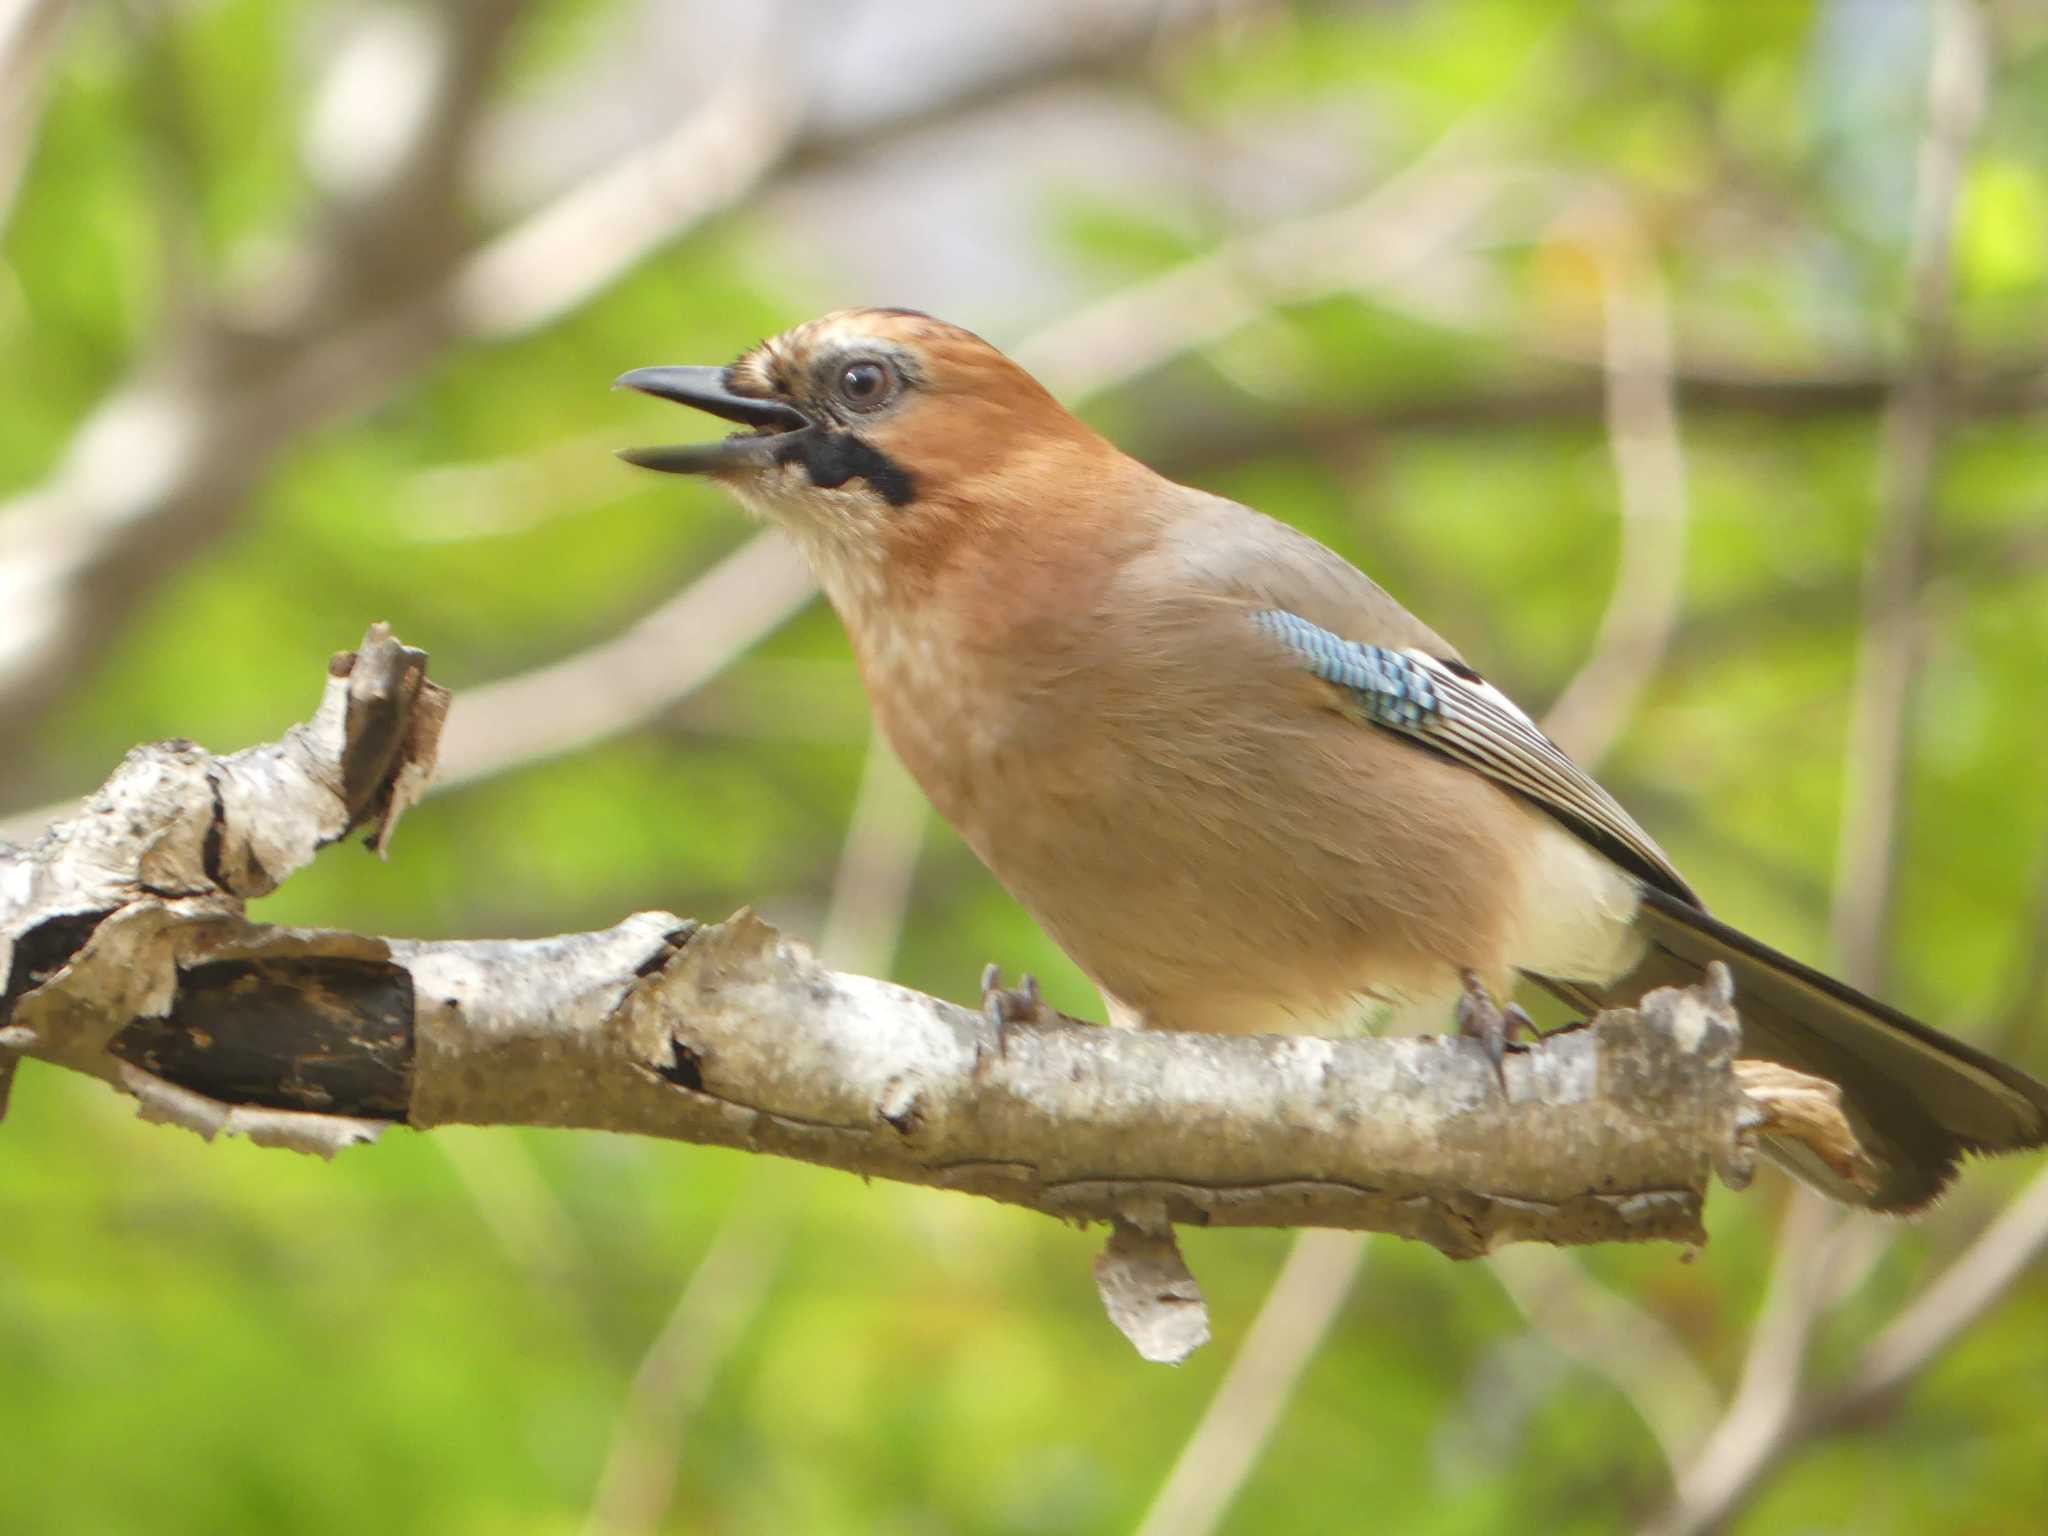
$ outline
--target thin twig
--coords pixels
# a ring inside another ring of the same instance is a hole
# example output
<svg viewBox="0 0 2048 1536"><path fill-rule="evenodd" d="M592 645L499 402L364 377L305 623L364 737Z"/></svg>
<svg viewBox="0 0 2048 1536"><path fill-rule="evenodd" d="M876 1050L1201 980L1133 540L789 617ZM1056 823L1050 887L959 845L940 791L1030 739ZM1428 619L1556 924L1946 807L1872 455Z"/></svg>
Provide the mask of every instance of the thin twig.
<svg viewBox="0 0 2048 1536"><path fill-rule="evenodd" d="M1354 204L1277 224L1097 301L1014 349L1016 360L1064 399L1084 398L1111 382L1132 380L1176 357L1221 341L1283 303L1297 303L1347 290L1390 291L1444 257L1447 250L1493 202L1514 176L1507 168L1470 164L1482 127L1470 122L1448 133Z"/></svg>
<svg viewBox="0 0 2048 1536"><path fill-rule="evenodd" d="M1946 1270L1894 1319L1865 1350L1854 1374L1843 1388L1821 1400L1813 1417L1819 1426L1854 1421L1871 1404L1897 1395L2000 1299L2048 1245L2048 1171L2043 1171Z"/></svg>
<svg viewBox="0 0 2048 1536"><path fill-rule="evenodd" d="M722 83L701 106L668 134L576 186L488 243L462 265L452 284L452 302L457 333L469 337L505 337L543 326L586 302L686 229L735 202L759 185L792 151L804 126L799 91L771 43L775 31L771 23L757 27L754 46L721 74Z"/></svg>
<svg viewBox="0 0 2048 1536"><path fill-rule="evenodd" d="M590 1273L590 1252L565 1205L547 1181L526 1139L464 1130L456 1134L428 1139L447 1163L481 1221L508 1262L587 1322L601 1315L585 1287L577 1284Z"/></svg>
<svg viewBox="0 0 2048 1536"><path fill-rule="evenodd" d="M1995 1306L2048 1247L2048 1173L2043 1173L1955 1260L1867 1346L1848 1381L1833 1390L1793 1402L1772 1401L1772 1412L1743 1419L1731 1413L1718 1431L1726 1436L1719 1458L1704 1454L1689 1470L1679 1498L1659 1523L1646 1528L1645 1536L1671 1536L1706 1531L1733 1515L1771 1472L1812 1439L1856 1427L1899 1398L1963 1334Z"/></svg>
<svg viewBox="0 0 2048 1536"><path fill-rule="evenodd" d="M1643 1536L1688 1536L1711 1529L1733 1511L1794 1421L1808 1346L1823 1301L1829 1292L1820 1255L1838 1220L1820 1198L1801 1188L1793 1191L1780 1227L1773 1269L1762 1312L1752 1331L1740 1382L1727 1410L1690 1463L1679 1472L1675 1496L1668 1509L1644 1527Z"/></svg>
<svg viewBox="0 0 2048 1536"><path fill-rule="evenodd" d="M31 160L45 100L47 78L71 7L67 0L6 0L0 7L0 232L4 232L26 167Z"/></svg>
<svg viewBox="0 0 2048 1536"><path fill-rule="evenodd" d="M1299 1233L1242 1343L1140 1525L1136 1536L1205 1536L1220 1526L1237 1494L1264 1451L1298 1385L1355 1286L1368 1250L1364 1234L1312 1231Z"/></svg>
<svg viewBox="0 0 2048 1536"><path fill-rule="evenodd" d="M1885 978L1912 707L1922 655L1920 602L1934 517L1934 484L1948 376L1951 243L1957 195L1989 75L1982 21L1970 0L1938 0L1933 8L1926 130L1922 136L1910 252L1911 356L1886 421L1880 524L1868 574L1846 771L1847 791L1835 890L1834 943L1848 980L1876 990ZM1816 1259L1828 1231L1809 1210L1816 1198L1800 1189L1780 1235L1771 1302L1751 1341L1740 1389L1698 1458L1680 1473L1672 1502L1645 1528L1659 1536L1684 1536L1714 1528L1743 1505L1804 1432L1806 1339L1843 1292L1781 1283L1787 1273L1825 1268ZM1883 1232L1864 1241L1865 1269L1891 1239Z"/></svg>
<svg viewBox="0 0 2048 1536"><path fill-rule="evenodd" d="M1626 724L1662 663L1677 622L1683 579L1687 501L1684 458L1672 381L1672 344L1668 304L1655 262L1631 216L1616 208L1592 232L1602 272L1607 438L1616 476L1621 514L1621 547L1613 586L1588 659L1545 715L1544 730L1574 755L1589 761L1600 759Z"/></svg>
<svg viewBox="0 0 2048 1536"><path fill-rule="evenodd" d="M816 589L796 549L779 535L760 533L619 636L553 664L457 695L446 734L437 789L456 787L603 740L650 720L721 670L808 602Z"/></svg>
<svg viewBox="0 0 2048 1536"><path fill-rule="evenodd" d="M1532 1330L1567 1358L1577 1361L1607 1380L1631 1405L1651 1433L1672 1470L1684 1465L1697 1451L1720 1412L1719 1393L1679 1338L1654 1314L1600 1283L1566 1253L1538 1245L1521 1245L1492 1255L1488 1266Z"/></svg>
<svg viewBox="0 0 2048 1536"><path fill-rule="evenodd" d="M1886 979L1886 958L1913 709L1924 652L1922 592L1935 513L1935 483L1950 367L1950 302L1955 211L1969 143L1982 113L1987 74L1983 22L1970 0L1939 0L1934 10L1927 130L1921 144L1908 270L1911 357L1885 421L1881 507L1866 581L1863 629L1852 709L1832 943L1847 980L1866 988L1882 988Z"/></svg>
<svg viewBox="0 0 2048 1536"><path fill-rule="evenodd" d="M916 865L929 812L923 797L877 728L871 731L864 767L838 865L818 948L821 958L836 968L889 976L907 919Z"/></svg>
<svg viewBox="0 0 2048 1536"><path fill-rule="evenodd" d="M633 1536L661 1529L672 1501L678 1465L688 1425L709 1394L713 1381L763 1306L778 1259L787 1242L788 1221L780 1207L765 1209L743 1189L732 1214L723 1219L665 1322L642 1357L620 1407L591 1508L582 1528L586 1536Z"/></svg>

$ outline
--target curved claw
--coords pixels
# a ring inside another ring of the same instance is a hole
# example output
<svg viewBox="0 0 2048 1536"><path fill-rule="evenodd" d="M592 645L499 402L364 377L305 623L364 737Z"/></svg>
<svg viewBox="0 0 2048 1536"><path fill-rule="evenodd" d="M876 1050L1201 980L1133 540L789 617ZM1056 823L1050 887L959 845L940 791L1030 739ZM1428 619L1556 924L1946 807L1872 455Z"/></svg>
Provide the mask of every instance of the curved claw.
<svg viewBox="0 0 2048 1536"><path fill-rule="evenodd" d="M1008 1028L1015 1023L1047 1023L1050 1012L1043 1001L1038 982L1032 973L1024 973L1017 988L1003 988L1001 967L993 962L984 967L981 977L981 1009L995 1031L998 1054L1006 1053Z"/></svg>
<svg viewBox="0 0 2048 1536"><path fill-rule="evenodd" d="M1519 1005L1510 1002L1504 1008L1496 1003L1490 992L1474 972L1465 971L1464 990L1456 1008L1459 1036L1478 1040L1492 1064L1504 1096L1507 1091L1504 1064L1508 1044L1522 1035L1536 1033L1533 1021Z"/></svg>

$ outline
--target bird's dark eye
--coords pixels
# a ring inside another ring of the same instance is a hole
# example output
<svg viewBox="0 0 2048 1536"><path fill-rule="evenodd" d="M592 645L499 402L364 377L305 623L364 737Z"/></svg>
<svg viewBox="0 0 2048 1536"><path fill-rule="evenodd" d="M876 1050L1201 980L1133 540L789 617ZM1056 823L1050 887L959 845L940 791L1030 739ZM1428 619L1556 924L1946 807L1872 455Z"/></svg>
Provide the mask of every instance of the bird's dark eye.
<svg viewBox="0 0 2048 1536"><path fill-rule="evenodd" d="M892 370L884 362L864 360L846 365L839 378L838 392L845 403L857 410L873 410L886 403L895 394L896 380Z"/></svg>

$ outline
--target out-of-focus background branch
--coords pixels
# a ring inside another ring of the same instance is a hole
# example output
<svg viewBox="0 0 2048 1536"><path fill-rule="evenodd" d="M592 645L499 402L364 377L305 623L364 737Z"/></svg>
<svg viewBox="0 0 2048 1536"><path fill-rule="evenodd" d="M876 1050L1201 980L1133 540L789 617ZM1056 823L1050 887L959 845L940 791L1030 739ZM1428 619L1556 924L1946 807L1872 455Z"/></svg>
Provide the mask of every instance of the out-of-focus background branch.
<svg viewBox="0 0 2048 1536"><path fill-rule="evenodd" d="M644 906L713 913L752 898L836 963L966 998L985 960L1039 972L1055 1005L1092 1016L1095 1000L874 747L844 644L789 551L703 488L630 475L605 450L678 431L674 411L606 390L631 365L711 361L828 306L909 303L987 333L1148 462L1301 524L1374 572L1601 770L1725 914L2041 1071L2048 835L2039 679L2048 669L2048 114L2048 23L2026 6L1930 0L1573 7L1508 0L898 0L0 1L0 836L28 836L139 738L187 732L227 750L297 717L305 658L379 617L425 645L456 694L441 790L407 820L394 866L329 855L265 905L276 920L439 935L559 932ZM1705 1253L1507 1254L1489 1275L1392 1244L1193 1234L1221 1346L1169 1377L1139 1368L1072 1276L1091 1241L974 1204L690 1150L542 1134L395 1139L323 1171L241 1148L198 1149L30 1066L0 1137L0 1529L354 1529L365 1488L397 1529L1163 1531L1402 1529L2011 1529L2038 1501L2048 1376L2048 1209L2038 1168L1982 1166L1917 1226L1832 1220L1771 1181L1715 1207Z"/></svg>

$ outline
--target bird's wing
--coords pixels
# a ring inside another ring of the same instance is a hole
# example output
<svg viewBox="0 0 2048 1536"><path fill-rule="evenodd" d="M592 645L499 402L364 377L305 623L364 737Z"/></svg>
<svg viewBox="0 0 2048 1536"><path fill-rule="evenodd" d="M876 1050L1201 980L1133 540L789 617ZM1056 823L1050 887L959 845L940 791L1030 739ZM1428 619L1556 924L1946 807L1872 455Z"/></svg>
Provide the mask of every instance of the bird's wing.
<svg viewBox="0 0 2048 1536"><path fill-rule="evenodd" d="M1187 586L1247 605L1253 626L1285 647L1287 656L1330 684L1356 716L1465 766L1520 794L1629 872L1691 905L1702 905L1667 856L1616 800L1549 739L1530 717L1465 663L1455 650L1352 564L1301 531L1222 498L1188 490L1171 535L1143 579Z"/></svg>
<svg viewBox="0 0 2048 1536"><path fill-rule="evenodd" d="M1291 612L1336 633L1394 649L1412 649L1462 665L1458 651L1351 563L1304 532L1223 498L1176 486L1186 500L1175 509L1173 529L1139 579L1140 588L1189 588Z"/></svg>
<svg viewBox="0 0 2048 1536"><path fill-rule="evenodd" d="M1692 905L1700 903L1661 849L1608 792L1569 759L1523 711L1466 665L1413 648L1397 649L1351 641L1286 609L1260 608L1250 613L1252 627L1282 644L1300 664L1337 690L1350 710L1370 724L1403 736L1511 789L1560 821L1622 867Z"/></svg>

